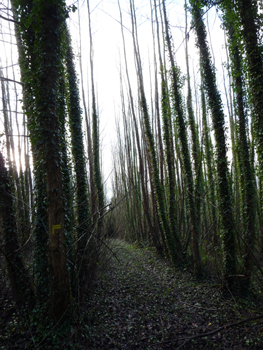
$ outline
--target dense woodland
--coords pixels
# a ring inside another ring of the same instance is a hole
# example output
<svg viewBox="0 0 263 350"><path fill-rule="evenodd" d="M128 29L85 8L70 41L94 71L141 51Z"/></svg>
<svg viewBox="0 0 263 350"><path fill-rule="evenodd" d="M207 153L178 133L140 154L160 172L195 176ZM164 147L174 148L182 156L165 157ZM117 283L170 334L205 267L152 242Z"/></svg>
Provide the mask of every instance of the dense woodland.
<svg viewBox="0 0 263 350"><path fill-rule="evenodd" d="M119 90L113 92L118 96L120 114L116 121L116 136L112 151L112 171L109 177L103 171L103 152L100 123L100 86L96 80L97 62L94 58L93 15L100 4L90 0L85 3L87 13L85 42L89 47L85 63L80 53L77 67L72 42L70 19L78 14L79 3L67 3L63 0L12 0L0 4L1 41L11 41L15 52L5 53L6 61L0 60L1 105L0 192L0 278L2 306L8 295L16 314L16 327L27 327L37 340L31 344L35 350L44 338L55 348L56 337L48 338L53 333L68 337L67 347L83 321L83 306L93 284L98 268L109 254L113 255L112 238L150 248L176 271L186 271L198 281L212 280L227 298L260 298L263 291L263 88L262 1L248 0L192 0L178 2L185 14L181 38L175 37L170 22L173 15L170 1L160 0L144 1L152 31L147 39L151 46L146 58L137 21L141 5L135 0L116 1L117 19L122 40L119 44ZM215 67L213 48L217 45L217 39L209 36L209 11L216 11L225 40L226 61L223 67ZM197 67L189 58L189 36L195 40ZM175 50L179 45L183 47L185 70L179 66ZM14 72L15 61L17 56L19 75ZM105 194L110 186L111 199Z"/></svg>

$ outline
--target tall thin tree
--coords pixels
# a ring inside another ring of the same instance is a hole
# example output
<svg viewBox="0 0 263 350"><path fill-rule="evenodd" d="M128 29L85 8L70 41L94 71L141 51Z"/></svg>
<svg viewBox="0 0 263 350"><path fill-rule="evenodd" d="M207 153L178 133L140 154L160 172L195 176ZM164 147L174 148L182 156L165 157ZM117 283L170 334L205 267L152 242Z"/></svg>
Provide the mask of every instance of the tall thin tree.
<svg viewBox="0 0 263 350"><path fill-rule="evenodd" d="M200 4L195 1L191 1L193 19L197 36L197 40L200 53L200 57L204 87L208 97L208 101L212 116L213 126L215 132L215 136L217 155L217 170L219 194L219 205L223 229L222 234L224 249L224 279L225 285L229 287L232 291L236 286L234 276L236 273L236 255L235 248L234 225L232 212L230 192L228 182L228 165L226 151L226 141L224 121L224 115L220 93L217 88L215 72L208 46L206 32L202 17L202 12L200 6Z"/></svg>

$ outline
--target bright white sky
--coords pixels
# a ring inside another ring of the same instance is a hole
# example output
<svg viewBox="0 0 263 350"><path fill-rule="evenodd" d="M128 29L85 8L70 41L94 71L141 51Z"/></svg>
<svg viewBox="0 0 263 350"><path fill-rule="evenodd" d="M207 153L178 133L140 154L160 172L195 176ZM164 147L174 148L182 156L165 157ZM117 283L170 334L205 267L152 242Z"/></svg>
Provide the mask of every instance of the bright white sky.
<svg viewBox="0 0 263 350"><path fill-rule="evenodd" d="M115 118L121 118L120 91L120 69L125 77L119 12L118 0L90 0L91 22L94 51L94 59L95 81L98 99L101 126L102 156L104 179L108 177L112 168L112 145L116 142L115 125ZM79 27L81 35L81 49L83 76L87 103L90 98L89 40L87 6L86 0L69 0L68 4L75 4L79 10L71 14L68 21L72 35L74 49L76 57L76 66L79 73L80 42ZM151 89L149 75L149 71L153 72L153 60L152 49L153 45L151 21L150 0L134 0L136 10L141 57L143 62L145 87L148 92L148 102L150 106L150 93ZM167 10L174 41L174 46L176 54L176 60L185 75L185 51L184 39L185 23L184 0L167 0ZM14 33L12 24L0 18L0 64L5 67L15 64L14 76L11 68L3 69L3 76L19 81L19 70L17 64L17 58ZM216 11L212 8L209 12L209 29L213 44L213 53L217 70L218 85L223 87L223 81L221 63L226 61L224 43L224 39ZM120 0L122 10L130 76L135 98L137 91L131 32L131 22L129 12L129 0ZM192 30L189 41L190 69L192 76L191 84L194 88L194 81L198 84L199 80L198 63L198 52L195 46L195 34ZM9 84L11 101L10 108L14 110L16 103L16 98L21 99L21 89L19 84L10 83ZM5 3L9 9L11 5L4 1L0 5L0 14L7 17L7 12L3 11ZM0 111L0 134L3 129L3 120L2 111ZM190 16L188 13L188 26L190 29L191 21ZM22 113L19 117L19 124L22 125ZM195 87L198 95L200 87ZM12 113L12 121L16 117ZM207 15L204 20L207 24ZM5 138L1 137L0 142Z"/></svg>
<svg viewBox="0 0 263 350"><path fill-rule="evenodd" d="M121 37L119 8L117 0L91 0L90 3L92 32L93 36L95 79L98 95L101 125L101 136L103 147L103 161L104 179L108 176L112 168L112 145L116 142L115 123L115 118L121 118L120 91L120 66L125 80L122 39ZM149 69L153 74L153 44L151 19L150 0L135 0L139 40L142 60L144 67L144 75L145 87L148 92L148 104L150 105L150 87ZM186 73L184 44L185 30L185 21L184 0L173 1L167 1L167 10L174 41L177 63L181 68L184 75ZM79 53L79 31L78 15L80 14L82 57L84 76L90 86L89 65L89 43L87 7L86 1L80 0L78 6L80 13L71 14L69 22L73 36L76 53ZM209 12L209 30L213 43L213 55L218 71L218 83L221 87L223 81L221 64L225 59L224 37L216 11L212 8ZM129 0L120 0L122 11L130 75L132 81L135 98L137 90L131 31L131 21L129 13ZM188 43L190 56L190 70L193 75L192 80L192 85L199 80L198 52L195 46L195 34L192 29ZM188 13L188 29L191 24L191 18ZM204 18L207 24L207 14ZM198 86L195 93L199 93Z"/></svg>

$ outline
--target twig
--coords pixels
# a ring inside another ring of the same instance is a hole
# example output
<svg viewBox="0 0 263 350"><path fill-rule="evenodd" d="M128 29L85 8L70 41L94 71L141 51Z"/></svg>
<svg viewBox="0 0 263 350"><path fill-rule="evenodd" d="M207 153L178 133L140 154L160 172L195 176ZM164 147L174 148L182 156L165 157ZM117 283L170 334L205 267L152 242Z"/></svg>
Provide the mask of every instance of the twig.
<svg viewBox="0 0 263 350"><path fill-rule="evenodd" d="M263 318L263 315L259 315L259 316L252 317L244 319L240 321L229 324L224 325L220 327L215 330L205 333L198 334L186 339L186 341L180 345L177 349L178 350L188 343L191 340L198 338L214 335L215 334L222 330L223 330L236 326L240 325L249 321L251 321ZM153 344L153 345L160 344L170 343L171 342L178 341L178 338L176 338L168 340Z"/></svg>
<svg viewBox="0 0 263 350"><path fill-rule="evenodd" d="M3 16L1 14L0 17L1 18L10 22L17 23L15 24L19 24L21 23L17 21Z"/></svg>
<svg viewBox="0 0 263 350"><path fill-rule="evenodd" d="M209 308L205 308L200 306L194 305L184 302L184 304L194 308L197 308L202 309L208 311L219 311L217 309Z"/></svg>
<svg viewBox="0 0 263 350"><path fill-rule="evenodd" d="M122 264L120 260L119 260L116 254L109 246L110 245L107 245L105 241L99 237L98 237L99 239L105 246L112 254L118 262L121 266Z"/></svg>
<svg viewBox="0 0 263 350"><path fill-rule="evenodd" d="M21 82L11 79L3 77L0 77L1 80L3 81L7 81L16 83L21 85L24 86L24 84L25 83Z"/></svg>

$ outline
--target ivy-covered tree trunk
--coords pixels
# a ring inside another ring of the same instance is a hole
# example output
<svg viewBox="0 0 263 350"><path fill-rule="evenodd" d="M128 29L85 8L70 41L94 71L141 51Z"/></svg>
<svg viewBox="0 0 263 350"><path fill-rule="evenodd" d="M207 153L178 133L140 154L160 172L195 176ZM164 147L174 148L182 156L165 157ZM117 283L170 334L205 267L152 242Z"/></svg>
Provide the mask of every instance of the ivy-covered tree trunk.
<svg viewBox="0 0 263 350"><path fill-rule="evenodd" d="M161 123L160 109L159 86L158 76L160 67L157 64L155 44L155 38L154 27L156 22L157 41L159 54L160 56L161 52L160 45L159 23L157 19L158 18L157 11L157 5L155 0L153 5L151 0L150 0L151 6L151 12L152 32L153 42L154 48L153 46L154 64L154 107L155 117L157 124L156 130L157 134L156 139L157 151L159 160L159 164L160 178L162 186L164 186L164 154ZM163 69L166 70L165 66Z"/></svg>
<svg viewBox="0 0 263 350"><path fill-rule="evenodd" d="M35 2L32 10L34 34L35 34L35 69L33 73L35 85L34 94L36 101L35 121L38 127L34 136L37 140L37 145L39 146L38 161L43 163L46 170L46 180L48 215L49 251L49 263L51 314L55 319L59 319L65 313L68 308L70 300L70 294L69 281L66 264L65 217L62 171L63 167L60 141L63 136L63 131L59 116L59 105L60 83L59 76L63 74L63 68L62 61L64 56L63 47L63 33L65 26L65 4L63 0L52 0L48 2L43 0Z"/></svg>
<svg viewBox="0 0 263 350"><path fill-rule="evenodd" d="M74 254L76 253L74 241L74 227L76 226L76 222L74 208L74 198L72 169L69 165L69 158L67 150L70 142L68 139L68 136L66 128L67 124L67 118L65 99L66 99L65 94L65 77L63 74L60 78L60 90L61 92L59 98L59 117L61 125L61 138L60 138L62 162L63 182L64 205L65 217L65 242L67 253L67 268L72 292L76 292L78 290L78 286L76 282L76 267L74 263Z"/></svg>
<svg viewBox="0 0 263 350"><path fill-rule="evenodd" d="M13 133L13 124L9 110L10 110L10 94L9 87L3 78L3 71L1 66L0 69L1 89L2 97L3 115L4 119L3 123L5 136L6 141L5 141L7 156L7 160L9 165L10 179L14 188L15 198L16 198L15 205L15 209L17 220L17 226L18 234L21 242L25 242L28 237L26 237L26 225L25 214L25 203L22 199L22 193L21 182L22 176L19 177L17 164L20 160L20 175L22 174L21 165L21 152L20 141L18 144L18 157L16 157L14 140ZM16 115L16 123L18 126L17 115ZM19 132L19 128L17 132L20 140Z"/></svg>
<svg viewBox="0 0 263 350"><path fill-rule="evenodd" d="M249 76L250 96L250 100L252 104L252 118L253 132L257 149L258 163L258 169L259 183L262 183L263 177L263 120L262 116L263 106L263 68L262 51L261 32L258 8L258 3L254 0L239 0L236 4L236 9L239 16L239 20L242 29L241 31L244 43L246 54L247 64L246 68ZM250 199L246 212L247 220L246 224L249 230L246 239L246 246L245 269L248 281L250 277L253 258L254 234L254 229L253 216L251 216L251 210L253 210L253 201L251 197L253 194L251 191L247 193L247 200ZM250 181L250 177L254 175L250 173L251 167L248 169L246 164L246 169L244 176L246 176L246 181ZM261 188L260 192L259 205L261 213L263 208L263 192ZM241 133L242 141L240 142L244 142L244 134ZM230 8L230 3L228 0L226 6ZM243 154L241 155L246 157L249 162L247 155ZM245 148L243 148L241 152L245 152Z"/></svg>
<svg viewBox="0 0 263 350"><path fill-rule="evenodd" d="M165 147L166 161L168 171L168 175L169 195L168 193L169 201L169 218L171 230L171 233L174 239L177 252L183 263L184 259L184 255L182 246L178 231L177 225L176 214L176 184L175 179L174 152L172 140L171 120L171 110L168 91L168 87L166 82L164 78L164 74L162 73L162 108L163 130L163 134Z"/></svg>
<svg viewBox="0 0 263 350"><path fill-rule="evenodd" d="M204 87L207 93L209 106L212 114L213 127L215 132L215 136L217 155L217 169L219 196L219 207L221 216L222 224L223 254L224 254L224 277L225 285L229 287L232 291L235 287L235 281L234 276L236 272L236 254L235 249L234 226L231 203L230 192L228 182L228 166L226 152L226 143L223 108L220 94L217 88L215 72L210 55L206 36L206 32L202 17L202 12L197 2L192 0L192 13L197 35L197 40L200 51L200 57L203 80Z"/></svg>
<svg viewBox="0 0 263 350"><path fill-rule="evenodd" d="M187 190L187 198L190 221L190 225L192 244L192 250L195 272L197 275L201 275L201 262L199 249L198 236L198 230L196 210L194 200L194 185L193 181L192 168L190 159L190 155L188 145L184 115L182 104L182 98L180 92L180 87L178 69L175 64L172 49L171 37L169 31L169 26L167 17L166 12L165 1L163 0L163 7L165 30L165 35L171 67L172 89L172 95L173 105L174 111L176 115L176 124L178 128L178 133L180 140L182 152L182 159Z"/></svg>
<svg viewBox="0 0 263 350"><path fill-rule="evenodd" d="M7 170L5 167L4 160L2 153L0 151L0 230L4 245L4 251L11 288L14 298L20 311L27 312L34 306L34 295L30 280L22 259L21 252L18 242L18 235L15 217L14 202L13 195L11 189L10 181Z"/></svg>
<svg viewBox="0 0 263 350"><path fill-rule="evenodd" d="M199 141L198 128L196 124L194 112L193 108L192 95L190 75L189 65L188 44L188 39L187 10L187 5L185 0L185 39L186 37L185 44L186 59L187 81L187 102L186 102L189 123L191 134L192 157L194 166L193 166L195 190L195 204L196 216L200 218L201 200L201 196L203 191L202 186L202 181L203 173L202 175L201 156L201 150Z"/></svg>
<svg viewBox="0 0 263 350"><path fill-rule="evenodd" d="M99 125L99 118L96 104L95 91L94 79L93 64L93 49L91 29L90 9L89 4L89 0L87 2L88 7L89 25L90 47L90 61L91 77L92 111L92 131L93 150L94 172L94 180L97 192L97 204L96 209L95 218L97 218L97 233L99 239L102 233L102 220L104 208L104 192L101 173L100 160L100 148Z"/></svg>
<svg viewBox="0 0 263 350"><path fill-rule="evenodd" d="M243 258L243 262L245 277L242 284L247 289L250 283L253 261L253 252L255 236L255 193L253 177L253 172L251 164L249 150L248 129L247 125L248 123L244 105L245 98L244 85L244 80L241 55L238 45L238 36L234 28L234 14L232 9L226 2L224 10L225 18L225 25L228 34L229 48L232 63L231 68L234 84L235 99L238 121L237 130L238 128L238 156L240 171L242 207L243 227L245 242L245 254Z"/></svg>
<svg viewBox="0 0 263 350"><path fill-rule="evenodd" d="M89 238L90 230L90 217L88 193L88 185L86 171L85 156L83 140L82 126L82 122L79 92L76 72L75 70L72 50L69 30L67 28L66 33L66 40L67 46L66 57L68 76L69 89L68 93L69 107L69 120L72 143L71 143L74 162L74 167L76 176L77 190L77 228L79 242L78 243L78 256L77 260L79 263L77 267L80 271L80 279L83 280L85 276L85 271L87 268L87 242Z"/></svg>
<svg viewBox="0 0 263 350"><path fill-rule="evenodd" d="M209 205L211 225L212 236L213 246L218 245L218 240L219 236L217 232L217 226L216 203L216 194L214 181L213 160L213 147L209 130L207 119L207 111L205 95L203 87L201 87L201 97L202 119L203 126L204 142L204 150L206 163L207 173L208 184L209 188L208 191Z"/></svg>
<svg viewBox="0 0 263 350"><path fill-rule="evenodd" d="M35 61L35 52L34 47L35 37L31 15L33 4L33 0L22 0L16 1L12 0L12 8L14 13L14 17L21 25L15 24L15 30L18 47L19 60L21 73L21 80L23 84L23 103L25 111L27 115L27 126L29 130L33 158L34 180L34 192L32 187L32 198L33 220L34 224L33 229L35 244L34 261L36 293L38 301L42 304L47 303L49 295L48 257L48 230L46 180L46 173L44 165L39 154L40 150L37 137L35 137L38 129L38 125L35 118L36 116L34 112L36 108L34 94L34 89L37 83L34 79ZM27 157L26 169L29 170L29 160ZM28 173L29 177L32 175Z"/></svg>
<svg viewBox="0 0 263 350"><path fill-rule="evenodd" d="M171 230L171 233L174 239L177 252L183 263L184 261L184 254L183 249L179 235L177 224L176 205L176 188L175 165L175 159L173 143L173 135L171 126L172 124L172 114L170 102L169 91L167 81L165 75L165 67L163 64L162 60L160 44L159 29L157 17L157 10L156 1L154 1L155 15L156 20L157 24L157 36L159 59L161 71L161 102L162 110L163 132L163 136L165 148L166 162L168 173L168 180L169 191L168 195L169 199L169 218Z"/></svg>
<svg viewBox="0 0 263 350"><path fill-rule="evenodd" d="M132 30L134 47L136 67L139 83L139 92L141 108L145 131L147 143L147 148L149 153L150 165L152 174L154 191L154 195L156 200L158 221L160 226L160 231L164 232L166 243L171 261L175 264L181 263L181 257L178 253L174 238L172 234L170 225L168 217L165 209L165 205L164 190L161 184L159 176L159 169L157 161L156 151L154 137L152 131L145 93L144 89L142 68L141 63L139 50L137 36L136 20L134 10L134 5L132 1L130 1L130 5L132 20Z"/></svg>
<svg viewBox="0 0 263 350"><path fill-rule="evenodd" d="M246 52L247 62L247 70L249 75L250 97L253 109L252 110L253 132L254 132L257 150L259 169L258 174L261 180L263 179L263 120L262 116L263 106L263 65L262 54L261 29L259 23L260 23L258 9L258 4L256 0L240 0L235 4L240 18L240 22L242 26L242 35ZM261 192L260 204L261 210L263 206L263 192ZM227 0L228 6L232 5Z"/></svg>

